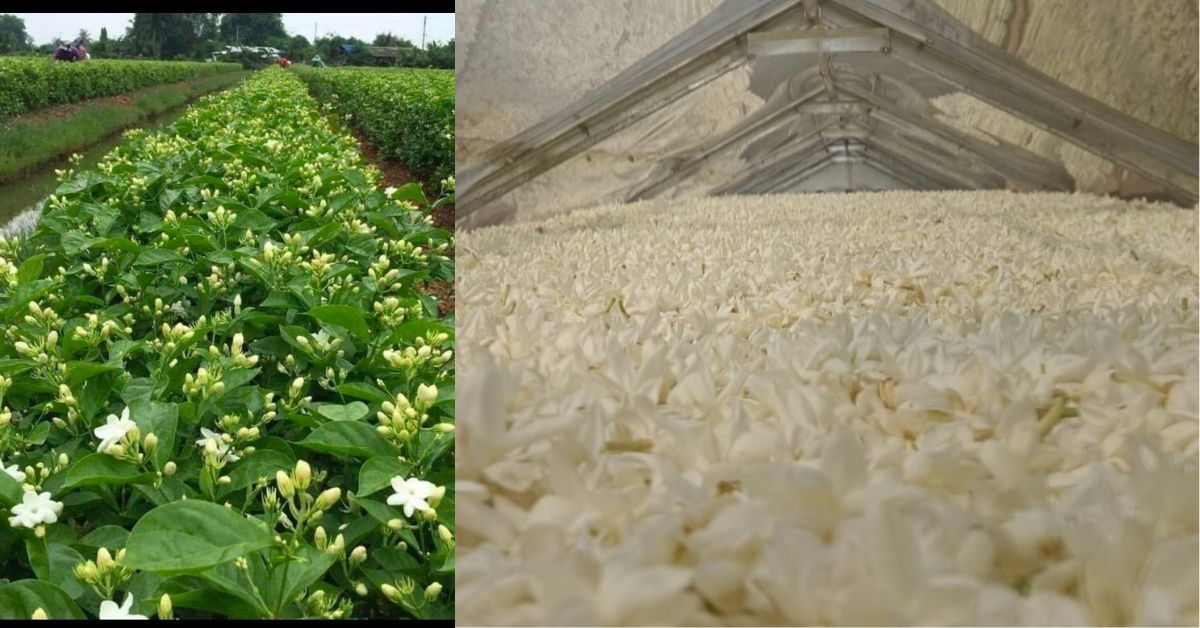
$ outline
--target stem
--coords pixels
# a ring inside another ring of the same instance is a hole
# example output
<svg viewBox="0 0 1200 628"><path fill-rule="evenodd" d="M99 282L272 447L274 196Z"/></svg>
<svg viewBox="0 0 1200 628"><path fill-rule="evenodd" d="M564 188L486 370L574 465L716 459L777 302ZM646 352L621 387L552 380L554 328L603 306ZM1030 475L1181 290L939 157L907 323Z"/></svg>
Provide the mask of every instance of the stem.
<svg viewBox="0 0 1200 628"><path fill-rule="evenodd" d="M287 587L287 573L291 562L290 557L286 551L285 553L285 561L282 573L280 592L277 601L274 617L278 618L285 600L284 597Z"/></svg>

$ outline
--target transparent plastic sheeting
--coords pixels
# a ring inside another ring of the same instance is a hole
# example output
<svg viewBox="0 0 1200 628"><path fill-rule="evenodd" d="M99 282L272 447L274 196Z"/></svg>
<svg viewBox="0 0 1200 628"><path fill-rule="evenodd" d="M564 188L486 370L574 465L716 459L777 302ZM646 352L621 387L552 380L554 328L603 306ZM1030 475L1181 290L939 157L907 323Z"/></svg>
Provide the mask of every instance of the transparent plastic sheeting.
<svg viewBox="0 0 1200 628"><path fill-rule="evenodd" d="M647 70L690 47L735 35L738 20L774 5L771 0L692 0L666 3L612 0L565 4L554 0L465 0L459 3L457 169L463 190L492 167L483 156L526 130L562 120L582 104L596 103L647 84ZM748 126L803 90L821 86L818 54L799 53L755 57L516 188L472 214L464 226L539 218L583 206L641 198L637 192L664 175L664 169L709 150L737 130ZM883 54L855 52L832 54L832 69L839 76L885 76L896 101L910 110L951 124L1027 163L1023 148L1055 162L1064 161L1063 141L1023 132L1002 139L953 120L931 103L951 97L968 99L993 118L1015 119ZM828 117L798 114L727 143L684 176L675 177L648 196L678 198L726 192L729 185L780 155L780 151L813 136ZM979 12L977 5L963 9L956 0L938 2L998 45L1006 34L992 22L1012 18L1001 9ZM896 162L893 170L860 169L859 188L913 186L922 174L897 172L904 165ZM836 189L852 174L848 163L845 176L827 173L770 184L772 191ZM1112 165L1095 156L1084 164L1091 175ZM1067 166L1078 180L1080 168ZM765 191L760 180L751 191ZM1024 25L1037 22L1037 11Z"/></svg>
<svg viewBox="0 0 1200 628"><path fill-rule="evenodd" d="M599 2L584 15L557 16L552 5L539 0L514 3L466 2L466 32L459 82L464 110L479 102L487 106L460 114L458 169L464 190L492 166L481 155L522 130L561 117L567 109L582 102L604 102L607 95L625 93L646 84L650 68L704 41L719 41L737 35L736 24L762 6L743 0L689 2L666 12L660 4ZM480 210L474 221L485 224L517 214L532 217L612 200L630 200L680 162L712 152L685 174L660 182L652 196L667 198L709 195L737 182L739 177L776 158L793 143L818 136L826 117L798 114L774 116L768 125L761 122L807 90L821 86L817 54L755 57L526 183ZM927 99L948 93L945 86L878 53L841 53L837 66L863 75L882 74L895 79L903 104L925 115L937 114ZM839 189L851 179L859 189L911 187L893 173L872 171L863 164L830 162L812 176L795 180L795 190ZM563 23L588 24L589 37L563 36ZM520 23L527 37L497 38L508 23ZM525 50L522 64L494 64L495 59L513 60L512 49ZM778 192L794 189L788 180L768 184ZM518 88L546 84L546 76L556 77L547 90Z"/></svg>

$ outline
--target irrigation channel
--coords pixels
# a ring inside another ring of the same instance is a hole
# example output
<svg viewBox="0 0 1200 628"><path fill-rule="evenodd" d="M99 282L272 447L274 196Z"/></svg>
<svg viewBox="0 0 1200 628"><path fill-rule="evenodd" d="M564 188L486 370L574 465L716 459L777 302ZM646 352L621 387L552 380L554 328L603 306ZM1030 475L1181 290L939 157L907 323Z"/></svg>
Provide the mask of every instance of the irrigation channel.
<svg viewBox="0 0 1200 628"><path fill-rule="evenodd" d="M55 171L69 166L69 156L63 156L25 176L0 185L0 233L7 232L7 227L14 218L31 209L37 203L54 192L58 185ZM135 129L154 131L161 130L179 119L200 96L114 133L112 135L82 151L75 151L82 155L82 160L75 168L79 171L91 169L107 154L124 141L124 132ZM237 82L205 94L212 94L242 84Z"/></svg>

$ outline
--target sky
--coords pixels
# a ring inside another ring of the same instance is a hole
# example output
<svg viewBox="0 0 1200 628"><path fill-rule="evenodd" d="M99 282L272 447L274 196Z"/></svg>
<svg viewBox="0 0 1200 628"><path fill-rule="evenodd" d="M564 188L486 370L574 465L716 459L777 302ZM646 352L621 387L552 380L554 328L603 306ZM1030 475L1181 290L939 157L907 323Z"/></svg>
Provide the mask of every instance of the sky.
<svg viewBox="0 0 1200 628"><path fill-rule="evenodd" d="M301 34L311 41L315 22L319 37L336 34L346 37L355 37L370 42L379 33L390 32L420 45L423 13L283 13L284 26L290 35ZM27 33L33 37L36 45L49 43L56 37L68 40L73 39L81 28L86 29L93 39L98 39L101 27L107 27L110 38L122 34L133 19L133 13L14 13L25 21ZM454 13L430 13L428 17L426 40L446 42L454 37Z"/></svg>

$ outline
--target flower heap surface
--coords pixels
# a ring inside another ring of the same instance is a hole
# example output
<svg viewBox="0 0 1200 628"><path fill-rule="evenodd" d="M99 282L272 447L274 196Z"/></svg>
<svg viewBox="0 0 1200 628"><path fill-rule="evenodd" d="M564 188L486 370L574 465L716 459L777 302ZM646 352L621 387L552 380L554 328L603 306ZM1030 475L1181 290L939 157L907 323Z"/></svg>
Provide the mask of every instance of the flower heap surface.
<svg viewBox="0 0 1200 628"><path fill-rule="evenodd" d="M326 119L297 78L271 68L229 92L204 98L163 134L133 132L91 172L64 171L58 191L43 203L37 227L25 237L0 239L0 256L13 268L0 283L0 511L9 525L0 527L0 619L52 618L255 618L450 617L453 612L453 380L452 321L438 318L438 304L420 289L425 280L452 280L451 235L431 225L430 202L415 183L384 194L378 170L365 164L352 137ZM420 483L397 507L389 487L406 477Z"/></svg>
<svg viewBox="0 0 1200 628"><path fill-rule="evenodd" d="M1195 211L1086 196L992 192L892 193L751 197L656 201L582 211L540 223L479 229L460 236L458 296L461 435L458 442L459 540L464 550L458 619L468 624L785 625L1042 625L1195 624L1197 620L1197 228Z"/></svg>

